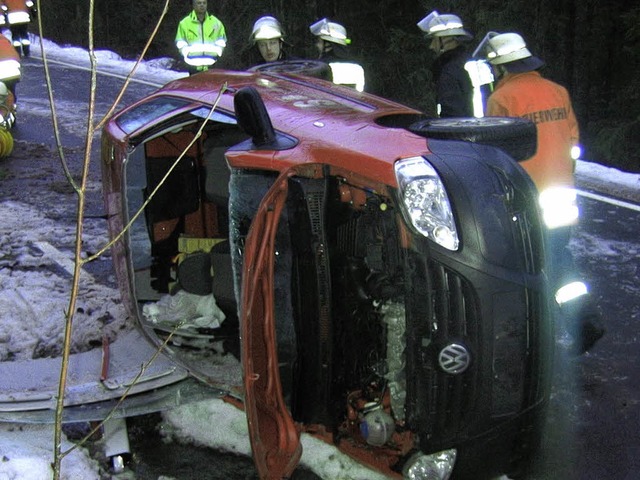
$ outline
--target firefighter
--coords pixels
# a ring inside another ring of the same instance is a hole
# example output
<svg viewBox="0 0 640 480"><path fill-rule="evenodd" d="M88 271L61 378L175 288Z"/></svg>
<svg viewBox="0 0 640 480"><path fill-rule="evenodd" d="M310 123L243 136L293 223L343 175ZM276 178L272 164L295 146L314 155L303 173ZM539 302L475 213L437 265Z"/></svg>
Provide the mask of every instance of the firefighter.
<svg viewBox="0 0 640 480"><path fill-rule="evenodd" d="M278 20L272 16L263 16L254 23L251 36L251 42L255 47L254 52L257 51L251 64L263 64L278 61L287 60L291 58L285 48L284 35L280 24Z"/></svg>
<svg viewBox="0 0 640 480"><path fill-rule="evenodd" d="M578 211L574 182L575 160L572 155L579 142L579 129L568 91L562 86L543 77L539 70L545 63L530 52L523 38L517 33L494 33L485 37L483 48L487 59L494 68L497 85L487 102L487 116L526 117L536 125L537 135L537 151L531 158L519 163L530 176L539 191L541 210L548 229L548 241L550 253L548 263L556 300L567 323L569 334L575 338L575 349L581 353L591 348L604 333L600 320L587 287L580 279L569 246L572 228L578 221Z"/></svg>
<svg viewBox="0 0 640 480"><path fill-rule="evenodd" d="M9 39L0 33L0 82L4 84L8 88L12 95L14 102L16 97L16 84L21 80L21 58Z"/></svg>
<svg viewBox="0 0 640 480"><path fill-rule="evenodd" d="M441 117L469 117L474 116L474 90L471 78L464 66L470 58L467 49L467 44L473 37L464 27L460 18L452 14L440 14L434 10L417 24L430 41L429 47L436 57L432 66L432 73L436 88L436 113Z"/></svg>
<svg viewBox="0 0 640 480"><path fill-rule="evenodd" d="M226 44L226 34L224 24L216 17L207 12L207 0L192 0L193 11L179 22L175 39L176 45L185 63L190 74L206 71L217 62L222 55Z"/></svg>
<svg viewBox="0 0 640 480"><path fill-rule="evenodd" d="M11 130L15 122L16 105L15 88L17 82L20 81L21 75L20 55L17 52L10 41L4 35L0 34L0 158L10 155L13 149L14 142Z"/></svg>
<svg viewBox="0 0 640 480"><path fill-rule="evenodd" d="M536 124L538 135L538 148L535 155L521 164L529 174L541 192L550 187L557 186L573 187L575 162L571 156L572 147L579 145L579 129L568 92L565 88L543 77L539 70L545 63L529 51L522 37L515 33L494 34L487 40L486 57L494 69L498 82L494 92L488 99L487 114L493 116L508 116L528 118Z"/></svg>
<svg viewBox="0 0 640 480"><path fill-rule="evenodd" d="M12 106L11 94L4 83L0 82L0 159L7 157L12 153L14 145L14 141L11 129L14 119L13 113L11 112Z"/></svg>
<svg viewBox="0 0 640 480"><path fill-rule="evenodd" d="M28 26L31 21L31 17L34 11L34 2L31 0L4 0L2 6L6 19L5 25L8 25L11 33L12 41L13 45L18 53L25 57L30 56L30 41L28 31Z"/></svg>
<svg viewBox="0 0 640 480"><path fill-rule="evenodd" d="M365 89L365 77L364 70L361 65L351 60L350 53L347 47L352 42L347 36L346 27L325 18L316 22L309 27L311 32L316 38L316 46L319 55L318 59L328 64L331 70L332 78L333 83L337 84L350 86L361 92Z"/></svg>

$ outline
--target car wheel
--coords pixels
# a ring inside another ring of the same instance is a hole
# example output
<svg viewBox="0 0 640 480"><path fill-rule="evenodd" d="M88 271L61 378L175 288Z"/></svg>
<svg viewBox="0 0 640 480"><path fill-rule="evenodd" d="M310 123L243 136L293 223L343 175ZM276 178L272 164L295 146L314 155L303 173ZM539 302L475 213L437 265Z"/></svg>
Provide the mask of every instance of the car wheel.
<svg viewBox="0 0 640 480"><path fill-rule="evenodd" d="M287 60L285 61L280 61L267 63L253 66L248 69L248 71L255 72L281 74L281 73L290 74L299 74L329 80L331 79L331 71L329 65L323 62L315 60Z"/></svg>
<svg viewBox="0 0 640 480"><path fill-rule="evenodd" d="M462 117L464 118L443 118L422 120L411 125L408 130L427 138L455 140L459 140L494 146L503 150L517 161L525 160L535 154L537 147L537 136L535 124L528 120L522 118L508 117L494 117L472 118Z"/></svg>

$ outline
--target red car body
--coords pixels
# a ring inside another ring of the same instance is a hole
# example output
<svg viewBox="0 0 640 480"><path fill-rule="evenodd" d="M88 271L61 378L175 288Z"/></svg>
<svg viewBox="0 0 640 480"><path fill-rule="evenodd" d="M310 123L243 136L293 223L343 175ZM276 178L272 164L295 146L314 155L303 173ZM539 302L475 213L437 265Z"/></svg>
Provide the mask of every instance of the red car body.
<svg viewBox="0 0 640 480"><path fill-rule="evenodd" d="M171 83L113 117L103 130L102 155L104 196L111 235L116 240L112 252L123 301L149 339L197 378L241 403L247 414L255 462L261 478L286 478L294 471L301 453L300 432L317 435L363 462L393 477L410 476L411 463L421 455L450 454L453 478L475 478L517 471L530 457L548 395L550 331L547 317L542 238L533 185L516 162L500 149L464 138L471 131L503 131L496 121L467 121L435 130L420 112L396 103L316 79L282 73L211 71ZM163 324L148 317L146 307L186 291L208 298L211 291L226 316L222 328ZM411 203L429 196L421 188L435 188L426 217ZM228 364L231 352L240 363Z"/></svg>

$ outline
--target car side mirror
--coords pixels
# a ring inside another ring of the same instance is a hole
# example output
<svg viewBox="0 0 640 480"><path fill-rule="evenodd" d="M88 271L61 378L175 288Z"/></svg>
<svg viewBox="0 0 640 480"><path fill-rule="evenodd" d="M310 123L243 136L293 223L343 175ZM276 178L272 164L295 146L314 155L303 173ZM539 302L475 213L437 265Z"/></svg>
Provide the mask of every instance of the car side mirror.
<svg viewBox="0 0 640 480"><path fill-rule="evenodd" d="M275 131L265 105L258 91L253 87L243 87L234 95L234 107L237 121L239 125L251 138L254 149L263 150L283 150L292 148L299 142L295 138L279 133Z"/></svg>
<svg viewBox="0 0 640 480"><path fill-rule="evenodd" d="M262 146L274 142L275 138L275 133L269 116L265 106L257 90L252 87L244 87L237 92L234 98L234 105L236 116L238 123L245 132L252 137L253 143L257 146Z"/></svg>

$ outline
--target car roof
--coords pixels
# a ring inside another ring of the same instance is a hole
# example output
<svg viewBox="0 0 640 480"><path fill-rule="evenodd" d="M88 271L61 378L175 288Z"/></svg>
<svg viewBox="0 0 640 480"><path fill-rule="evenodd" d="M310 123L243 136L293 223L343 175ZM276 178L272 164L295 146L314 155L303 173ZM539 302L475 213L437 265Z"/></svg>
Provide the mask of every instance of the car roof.
<svg viewBox="0 0 640 480"><path fill-rule="evenodd" d="M202 73L170 82L151 96L168 95L207 105L213 105L217 100L220 110L234 113L234 94L244 87L254 87L262 98L275 129L283 133L293 136L306 146L309 155L289 154L289 163L312 162L331 163L355 172L365 169L383 183L395 185L395 178L389 166L399 158L423 154L428 152L426 139L414 134L403 128L390 128L378 119L407 115L409 119L421 115L419 111L379 97L310 77L275 73L239 72L213 69ZM287 159L288 151L273 154L282 159ZM230 157L243 155L235 152Z"/></svg>
<svg viewBox="0 0 640 480"><path fill-rule="evenodd" d="M357 91L351 88L333 84L329 82L311 77L273 73L238 72L212 69L206 72L173 81L163 87L162 92L194 99L194 93L198 91L198 100L212 104L215 100L221 87L226 84L231 96L242 87L252 86L258 90L273 120L277 122L278 112L282 109L285 116L301 117L310 111L327 116L340 114L341 118L354 120L359 117L362 121L382 115L401 113L415 114L420 112L395 102Z"/></svg>

